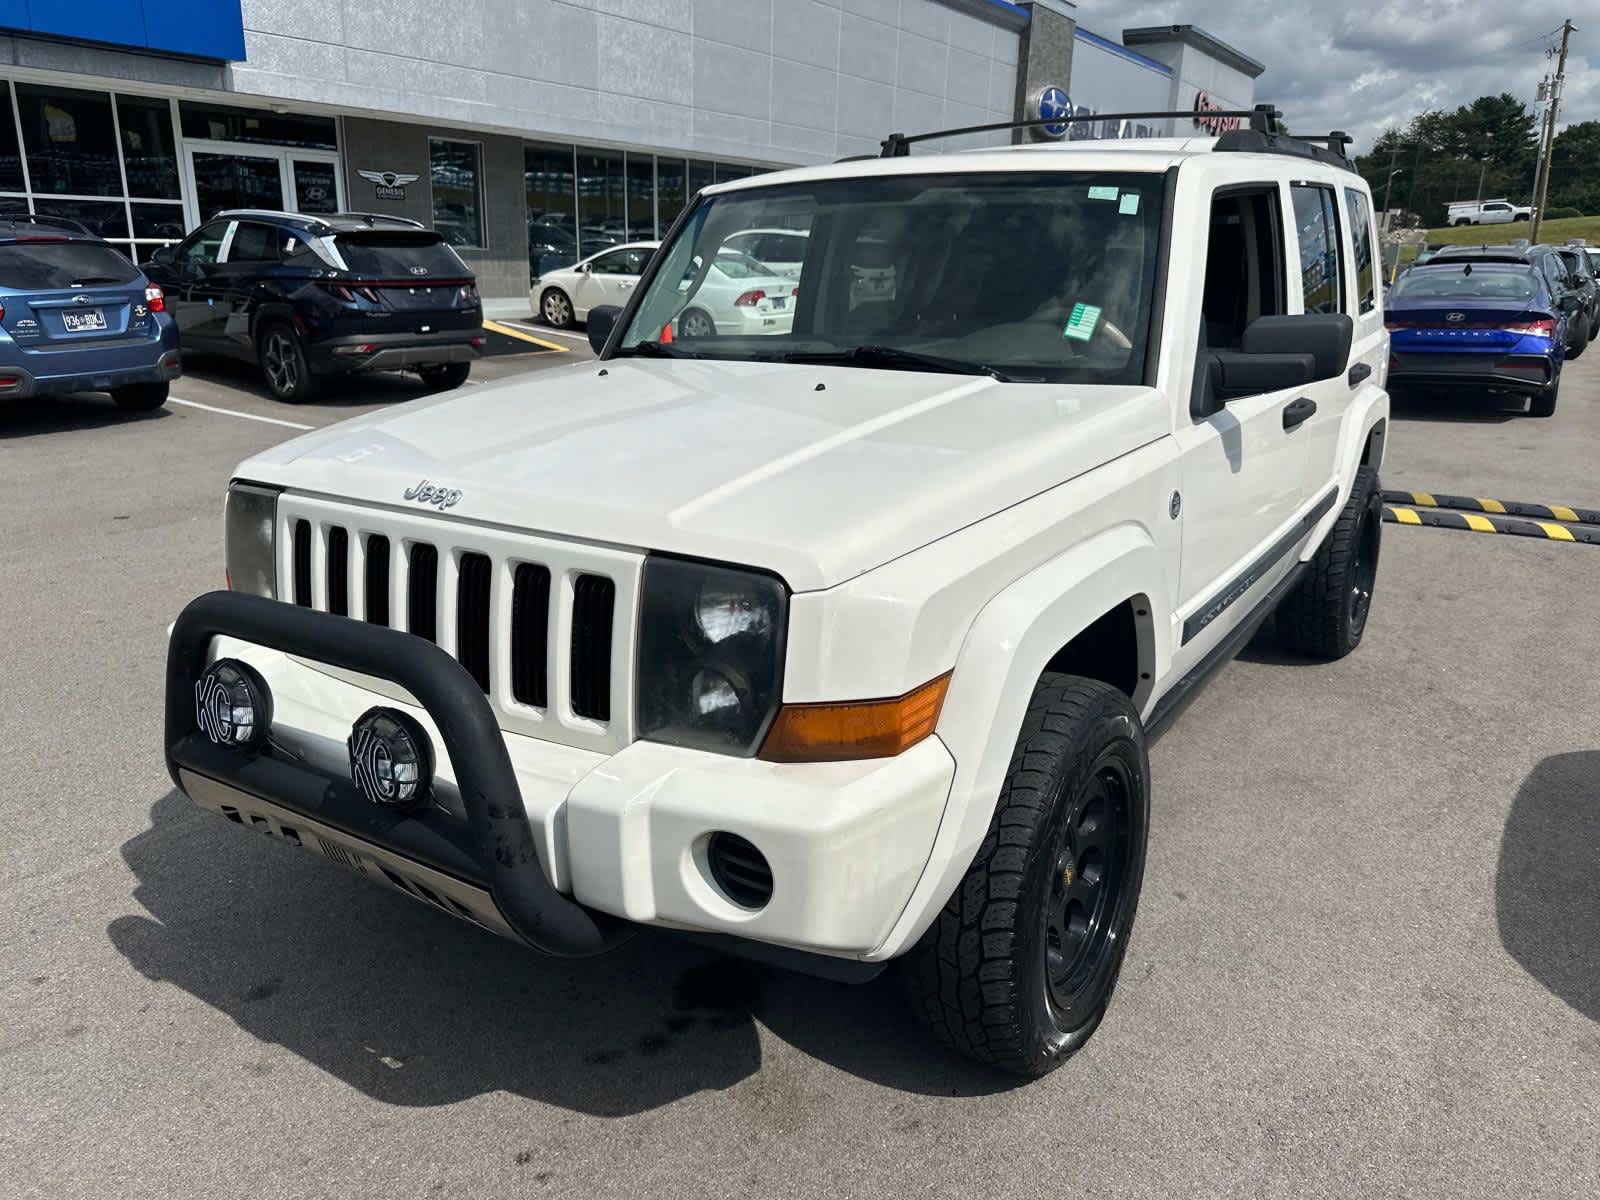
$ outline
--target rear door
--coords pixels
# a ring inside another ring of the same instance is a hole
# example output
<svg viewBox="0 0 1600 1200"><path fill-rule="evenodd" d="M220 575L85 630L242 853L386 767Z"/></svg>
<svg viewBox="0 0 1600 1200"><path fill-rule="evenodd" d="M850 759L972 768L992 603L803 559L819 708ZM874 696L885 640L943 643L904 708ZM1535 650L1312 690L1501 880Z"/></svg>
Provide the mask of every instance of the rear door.
<svg viewBox="0 0 1600 1200"><path fill-rule="evenodd" d="M105 243L54 236L35 236L0 245L0 286L13 293L5 298L3 326L23 350L60 350L75 346L91 346L141 333L147 328L143 275L124 256Z"/></svg>
<svg viewBox="0 0 1600 1200"><path fill-rule="evenodd" d="M474 278L466 264L437 233L429 230L379 229L342 233L334 240L339 253L354 277L349 284L361 298L376 304L386 317L382 332L432 333L478 326L482 318Z"/></svg>
<svg viewBox="0 0 1600 1200"><path fill-rule="evenodd" d="M239 221L228 241L225 256L210 271L210 293L214 299L206 332L221 346L238 355L249 357L253 355L252 316L263 295L265 274L275 269L281 258L279 251L283 238L273 227L261 222Z"/></svg>

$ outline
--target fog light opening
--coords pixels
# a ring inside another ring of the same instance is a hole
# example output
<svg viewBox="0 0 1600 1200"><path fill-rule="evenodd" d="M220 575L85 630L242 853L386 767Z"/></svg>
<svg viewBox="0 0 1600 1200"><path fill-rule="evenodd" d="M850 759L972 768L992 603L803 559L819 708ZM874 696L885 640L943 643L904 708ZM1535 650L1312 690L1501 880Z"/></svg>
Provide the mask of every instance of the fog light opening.
<svg viewBox="0 0 1600 1200"><path fill-rule="evenodd" d="M739 907L751 910L761 910L770 902L773 891L773 879L770 866L764 855L747 839L725 830L711 834L706 847L707 863L713 882L724 896Z"/></svg>
<svg viewBox="0 0 1600 1200"><path fill-rule="evenodd" d="M270 691L261 676L247 664L235 659L220 659L209 667L195 684L197 725L211 743L250 753L258 751L265 746L270 730L272 714Z"/></svg>
<svg viewBox="0 0 1600 1200"><path fill-rule="evenodd" d="M408 810L422 806L430 799L434 765L431 743L422 726L408 715L390 708L379 707L368 710L355 723L347 743L352 781L367 799L380 806Z"/></svg>

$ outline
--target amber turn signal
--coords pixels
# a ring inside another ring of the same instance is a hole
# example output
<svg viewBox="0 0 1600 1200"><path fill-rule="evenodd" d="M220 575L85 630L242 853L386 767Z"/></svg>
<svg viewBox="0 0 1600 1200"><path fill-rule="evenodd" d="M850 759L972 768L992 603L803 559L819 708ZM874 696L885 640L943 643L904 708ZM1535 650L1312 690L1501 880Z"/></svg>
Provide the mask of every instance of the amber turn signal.
<svg viewBox="0 0 1600 1200"><path fill-rule="evenodd" d="M759 753L761 760L790 763L853 760L896 756L934 732L950 679L948 672L898 698L846 703L785 704L781 707Z"/></svg>

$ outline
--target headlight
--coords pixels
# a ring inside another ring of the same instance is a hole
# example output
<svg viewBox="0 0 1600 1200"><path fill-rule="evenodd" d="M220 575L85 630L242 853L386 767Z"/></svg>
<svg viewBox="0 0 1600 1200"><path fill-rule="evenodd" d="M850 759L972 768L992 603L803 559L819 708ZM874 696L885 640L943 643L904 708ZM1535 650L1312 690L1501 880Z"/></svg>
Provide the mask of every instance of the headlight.
<svg viewBox="0 0 1600 1200"><path fill-rule="evenodd" d="M238 482L230 485L225 504L225 558L230 589L269 598L276 598L276 566L275 537L277 490Z"/></svg>
<svg viewBox="0 0 1600 1200"><path fill-rule="evenodd" d="M644 566L640 609L636 701L637 733L641 738L724 754L751 756L757 752L780 703L787 592L780 580L760 573L653 556Z"/></svg>

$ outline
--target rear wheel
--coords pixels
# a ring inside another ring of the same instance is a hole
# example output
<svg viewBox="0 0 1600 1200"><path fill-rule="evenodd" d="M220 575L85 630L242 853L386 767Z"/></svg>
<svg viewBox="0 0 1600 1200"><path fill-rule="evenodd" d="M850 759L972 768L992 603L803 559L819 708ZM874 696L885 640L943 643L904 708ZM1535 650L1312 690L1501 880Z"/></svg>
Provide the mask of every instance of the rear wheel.
<svg viewBox="0 0 1600 1200"><path fill-rule="evenodd" d="M565 292L558 288L549 288L541 295L540 310L545 322L555 328L569 328L574 322L572 303Z"/></svg>
<svg viewBox="0 0 1600 1200"><path fill-rule="evenodd" d="M1286 647L1311 656L1331 660L1341 658L1353 651L1362 639L1374 590L1381 542L1382 504L1377 472L1369 466L1357 470L1352 491L1332 531L1311 562L1309 573L1277 609L1277 630Z"/></svg>
<svg viewBox="0 0 1600 1200"><path fill-rule="evenodd" d="M1086 1043L1106 1012L1123 961L1142 883L1149 811L1148 760L1142 724L1128 697L1106 683L1048 672L1036 685L991 824L969 870L931 928L898 965L914 1010L940 1040L965 1055L1020 1075L1038 1076L1058 1066Z"/></svg>
<svg viewBox="0 0 1600 1200"><path fill-rule="evenodd" d="M1535 393L1531 399L1529 411L1531 416L1545 418L1553 416L1557 406L1559 379L1559 375L1555 380Z"/></svg>
<svg viewBox="0 0 1600 1200"><path fill-rule="evenodd" d="M1566 347L1564 358L1570 360L1580 357L1591 339L1592 333L1586 316L1580 314L1569 321Z"/></svg>
<svg viewBox="0 0 1600 1200"><path fill-rule="evenodd" d="M467 362L453 362L451 363L429 364L419 367L419 374L425 385L434 390L450 390L460 387L469 377L471 364Z"/></svg>
<svg viewBox="0 0 1600 1200"><path fill-rule="evenodd" d="M124 411L152 411L161 407L166 403L169 393L169 384L164 381L129 385L112 390L110 394L115 404Z"/></svg>
<svg viewBox="0 0 1600 1200"><path fill-rule="evenodd" d="M258 358L266 384L276 399L289 403L303 403L314 395L317 387L298 337L290 326L280 322L265 327L258 336Z"/></svg>
<svg viewBox="0 0 1600 1200"><path fill-rule="evenodd" d="M682 314L678 320L678 335L687 338L702 338L714 336L716 331L714 322L709 314L699 308L692 308Z"/></svg>

